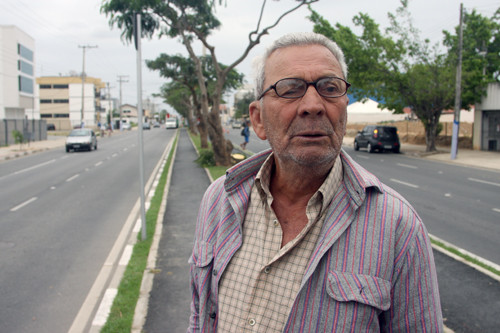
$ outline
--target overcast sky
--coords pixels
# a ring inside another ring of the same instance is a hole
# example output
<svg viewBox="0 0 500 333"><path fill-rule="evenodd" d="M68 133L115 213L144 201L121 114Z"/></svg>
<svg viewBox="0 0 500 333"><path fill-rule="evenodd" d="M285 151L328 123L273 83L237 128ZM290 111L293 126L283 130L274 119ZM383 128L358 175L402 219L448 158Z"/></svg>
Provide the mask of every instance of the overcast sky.
<svg viewBox="0 0 500 333"><path fill-rule="evenodd" d="M89 76L96 77L110 83L112 97L119 97L118 76L125 76L128 81L122 85L123 103L137 104L136 54L133 45L127 45L120 38L120 32L116 27L111 29L106 16L100 13L101 0L0 0L0 25L15 25L35 39L35 60L36 76L48 76L67 75L72 71L80 73L82 69L82 49L78 46L97 44L98 48L86 49L86 71ZM216 48L216 53L220 62L227 64L231 63L241 55L247 44L249 32L255 29L262 0L225 0L227 7L218 7L217 15L223 26L211 36L210 41ZM498 0L410 0L409 8L415 25L420 31L422 38L428 38L435 42L442 41L442 30L452 31L459 22L459 10L461 1L468 12L474 10L489 18L500 5ZM388 26L387 13L394 12L399 5L399 0L355 0L347 1L321 0L312 7L333 24L338 23L353 26L352 21L353 16L360 12L368 13L383 28ZM283 34L294 31L312 31L312 25L306 17L310 12L304 7L288 16L267 36L262 39L262 43L253 49L245 61L237 67L237 71L244 73L248 82L252 82L251 64L254 57L261 54L267 45ZM142 40L143 60L154 60L160 53L177 54L187 54L183 46L176 40L163 39ZM268 1L263 24L268 25L275 21L285 10L294 6L297 2L290 0ZM159 87L166 81L143 66L143 99L159 91ZM197 52L202 53L201 46L197 44Z"/></svg>

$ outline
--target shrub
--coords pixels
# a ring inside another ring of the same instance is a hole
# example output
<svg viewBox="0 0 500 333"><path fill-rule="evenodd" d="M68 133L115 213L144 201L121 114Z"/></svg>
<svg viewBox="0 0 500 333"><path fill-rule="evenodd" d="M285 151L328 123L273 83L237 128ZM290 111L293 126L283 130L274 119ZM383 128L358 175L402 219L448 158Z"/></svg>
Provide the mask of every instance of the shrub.
<svg viewBox="0 0 500 333"><path fill-rule="evenodd" d="M201 149L199 152L199 156L195 163L197 163L202 167L206 167L215 166L215 161L214 152L210 149Z"/></svg>

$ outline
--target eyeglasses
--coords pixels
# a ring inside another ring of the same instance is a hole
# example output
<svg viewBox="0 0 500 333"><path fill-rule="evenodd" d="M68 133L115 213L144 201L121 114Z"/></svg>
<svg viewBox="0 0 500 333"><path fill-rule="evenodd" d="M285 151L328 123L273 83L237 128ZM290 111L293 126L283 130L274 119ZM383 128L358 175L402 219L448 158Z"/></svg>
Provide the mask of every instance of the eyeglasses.
<svg viewBox="0 0 500 333"><path fill-rule="evenodd" d="M347 89L351 86L348 82L343 79L336 77L324 77L314 81L309 82L299 78L285 78L278 81L269 87L259 96L258 101L269 91L273 89L279 97L290 99L302 98L310 85L314 86L319 95L326 98L335 98L343 96L347 93Z"/></svg>

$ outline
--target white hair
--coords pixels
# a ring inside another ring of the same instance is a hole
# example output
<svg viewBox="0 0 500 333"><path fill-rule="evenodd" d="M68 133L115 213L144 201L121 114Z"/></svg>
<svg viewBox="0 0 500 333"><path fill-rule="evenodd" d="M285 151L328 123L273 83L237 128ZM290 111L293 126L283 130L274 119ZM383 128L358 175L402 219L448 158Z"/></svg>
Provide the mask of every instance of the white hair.
<svg viewBox="0 0 500 333"><path fill-rule="evenodd" d="M256 98L258 98L264 89L265 74L265 63L272 53L279 49L293 46L316 45L320 45L326 47L332 53L339 63L345 80L347 79L348 69L343 52L337 44L323 35L312 32L301 32L299 33L291 33L283 36L275 41L266 51L263 55L254 61L255 85L255 89Z"/></svg>

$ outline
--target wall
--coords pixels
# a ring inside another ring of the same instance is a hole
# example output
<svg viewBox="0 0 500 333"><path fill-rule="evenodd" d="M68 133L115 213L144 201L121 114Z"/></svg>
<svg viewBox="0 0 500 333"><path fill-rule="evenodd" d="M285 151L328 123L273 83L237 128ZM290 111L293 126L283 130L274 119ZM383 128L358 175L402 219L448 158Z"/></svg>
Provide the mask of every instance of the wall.
<svg viewBox="0 0 500 333"><path fill-rule="evenodd" d="M0 146L3 146L15 144L15 140L12 132L16 130L22 133L24 137L25 142L32 141L39 141L47 139L47 132L46 128L47 124L45 120L23 119L4 119L0 121Z"/></svg>

